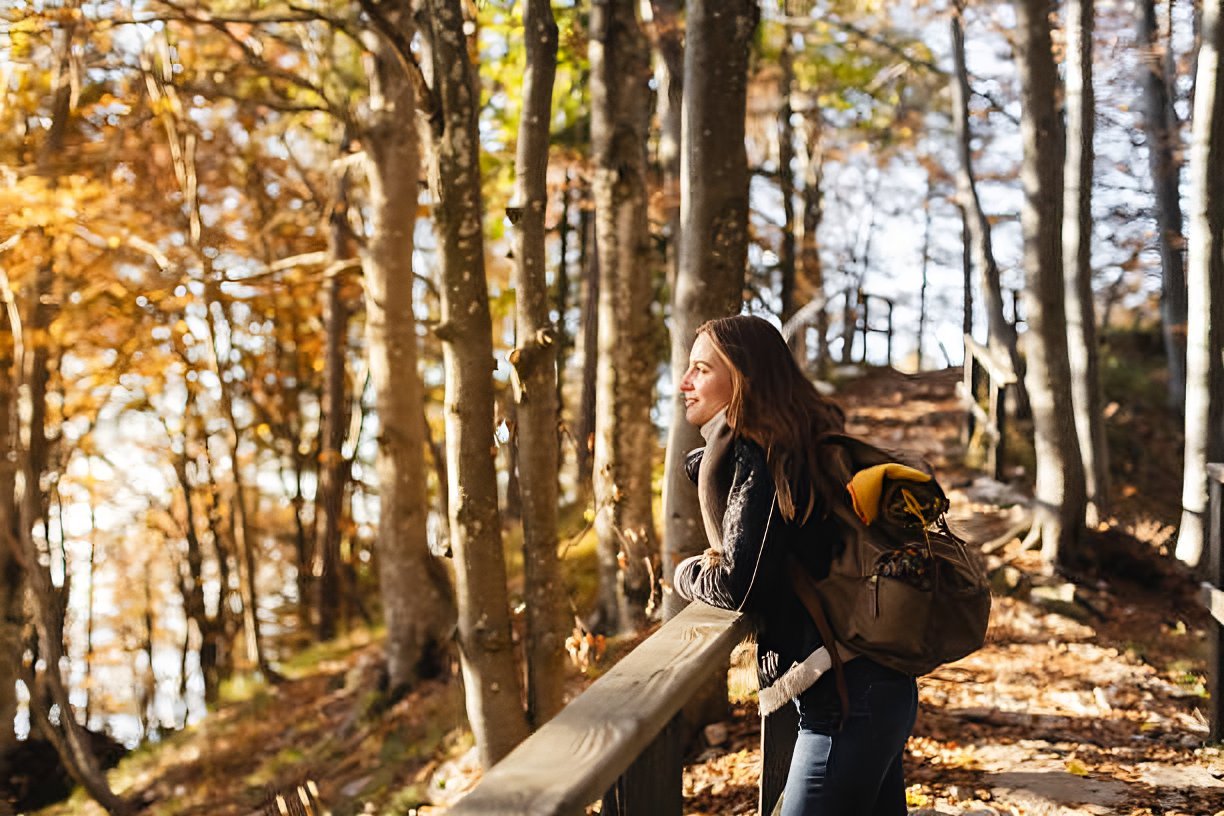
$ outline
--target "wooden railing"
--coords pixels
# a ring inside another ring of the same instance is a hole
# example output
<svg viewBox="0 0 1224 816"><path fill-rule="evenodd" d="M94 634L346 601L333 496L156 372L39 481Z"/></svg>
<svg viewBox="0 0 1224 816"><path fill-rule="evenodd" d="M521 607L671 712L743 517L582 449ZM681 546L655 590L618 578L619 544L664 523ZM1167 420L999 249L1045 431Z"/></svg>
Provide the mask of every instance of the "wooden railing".
<svg viewBox="0 0 1224 816"><path fill-rule="evenodd" d="M1214 625L1210 625L1208 636L1209 650L1207 670L1208 678L1207 689L1210 700L1209 737L1211 742L1224 742L1224 540L1224 464L1214 463L1208 465L1209 505L1206 572L1207 580L1202 585L1202 600L1214 619Z"/></svg>
<svg viewBox="0 0 1224 816"><path fill-rule="evenodd" d="M966 334L964 340L964 379L957 391L968 413L963 440L967 448L979 427L984 448L984 469L996 480L1002 479L1003 471L1006 410L1005 401L1008 388L1018 381L1009 361L1000 358ZM979 388L985 388L987 408L983 408L978 401Z"/></svg>
<svg viewBox="0 0 1224 816"><path fill-rule="evenodd" d="M589 805L602 800L602 814L680 815L682 811L682 708L725 664L732 649L747 635L750 626L744 616L694 602L633 650L546 724L485 773L480 783L448 812L454 816L498 814L504 816L578 816ZM759 812L769 814L781 792L795 737L793 705L763 723L763 764Z"/></svg>

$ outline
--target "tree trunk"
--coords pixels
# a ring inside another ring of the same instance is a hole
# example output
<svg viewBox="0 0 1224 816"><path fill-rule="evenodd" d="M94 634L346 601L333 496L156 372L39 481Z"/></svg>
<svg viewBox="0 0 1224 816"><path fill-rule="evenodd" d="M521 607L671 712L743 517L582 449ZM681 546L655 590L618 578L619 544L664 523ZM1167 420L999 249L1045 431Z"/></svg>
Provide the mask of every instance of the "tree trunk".
<svg viewBox="0 0 1224 816"><path fill-rule="evenodd" d="M0 771L5 771L6 755L16 745L15 719L17 708L16 683L22 661L23 581L17 550L18 515L15 500L16 475L14 466L17 441L16 403L15 396L13 327L10 323L6 304L0 304Z"/></svg>
<svg viewBox="0 0 1224 816"><path fill-rule="evenodd" d="M1091 212L1094 154L1093 147L1095 100L1093 88L1092 49L1094 0L1071 0L1066 6L1065 106L1067 123L1064 204L1062 238L1067 334L1075 425L1083 462L1087 502L1086 523L1094 528L1103 517L1109 503L1108 456L1104 431L1103 409L1098 369L1097 336L1092 286L1091 243L1093 221Z"/></svg>
<svg viewBox="0 0 1224 816"><path fill-rule="evenodd" d="M792 113L791 97L794 80L792 33L788 27L783 26L783 41L779 56L780 71L779 90L780 101L777 122L779 190L782 198L783 224L778 257L780 280L781 319L783 323L789 320L801 305L797 287L796 272L795 209L794 205L795 187L792 165L794 161L794 129L791 121Z"/></svg>
<svg viewBox="0 0 1224 816"><path fill-rule="evenodd" d="M1183 218L1179 191L1181 167L1177 157L1180 146L1177 117L1173 107L1172 90L1175 77L1165 74L1170 64L1159 36L1155 0L1139 0L1137 8L1137 35L1142 61L1143 107L1149 162L1155 200L1162 270L1162 328L1169 370L1169 406L1178 411L1183 409L1186 384L1186 348L1187 286L1184 256L1185 245Z"/></svg>
<svg viewBox="0 0 1224 816"><path fill-rule="evenodd" d="M231 385L227 383L219 348L220 339L219 324L223 319L232 326L222 300L219 283L220 276L206 263L205 283L207 322L209 334L208 347L211 365L217 377L221 411L225 422L226 445L230 459L232 486L230 525L237 557L242 608L243 635L247 659L253 667L271 681L280 678L268 662L263 645L258 610L257 568L256 546L247 503L247 488L242 471L239 453L241 435L235 410Z"/></svg>
<svg viewBox="0 0 1224 816"><path fill-rule="evenodd" d="M597 245L600 272L598 344L599 364L596 375L596 416L593 483L600 580L598 626L616 632L633 632L646 618L657 551L651 506L654 432L650 417L654 386L652 286L647 215L646 146L650 115L649 50L637 19L634 0L608 0L592 6L589 45L592 143Z"/></svg>
<svg viewBox="0 0 1224 816"><path fill-rule="evenodd" d="M435 332L444 343L445 411L451 531L459 609L458 631L468 713L482 762L487 769L527 735L527 723L521 704L521 685L511 637L505 561L502 545L493 452L492 331L484 261L483 216L477 123L479 97L474 68L470 61L459 0L426 0L425 6L439 114L434 120L433 177L438 204L435 210L442 278L441 321Z"/></svg>
<svg viewBox="0 0 1224 816"><path fill-rule="evenodd" d="M1049 0L1021 0L1016 5L1018 21L1018 64L1021 82L1024 202L1021 215L1026 275L1024 306L1028 325L1026 382L1033 419L1036 457L1035 514L1034 525L1040 529L1043 558L1048 565L1067 563L1078 557L1084 518L1084 477L1072 413L1062 409L1072 401L1066 331L1060 233L1063 199L1064 136L1056 106L1058 79L1051 48Z"/></svg>
<svg viewBox="0 0 1224 816"><path fill-rule="evenodd" d="M651 0L653 45L655 52L655 67L654 72L657 88L657 115L660 122L657 153L658 164L661 169L665 219L668 233L668 261L667 278L670 289L674 288L680 236L680 169L683 87L684 31L682 20L683 0Z"/></svg>
<svg viewBox="0 0 1224 816"><path fill-rule="evenodd" d="M686 104L684 110L681 186L682 225L679 266L672 307L671 366L673 385L678 385L688 365L689 353L698 326L707 320L738 313L741 309L747 257L748 173L744 136L749 48L759 16L756 4L745 1L690 0L687 7L687 33L685 57ZM664 539L663 576L669 585L678 561L707 547L695 489L682 467L686 452L703 444L697 429L685 422L682 395L676 387L668 435L663 492ZM665 597L664 618L673 617L685 604L671 591Z"/></svg>
<svg viewBox="0 0 1224 816"><path fill-rule="evenodd" d="M455 613L450 585L441 562L430 555L427 531L428 500L426 492L424 388L418 368L418 342L414 317L412 255L420 170L413 88L388 46L381 39L372 43L370 124L363 134L367 152L366 178L370 236L362 251L366 336L370 378L380 424L376 465L380 505L377 547L380 592L387 633L385 645L389 686L395 693L423 677L435 676L444 670ZM394 22L411 39L407 14Z"/></svg>
<svg viewBox="0 0 1224 816"><path fill-rule="evenodd" d="M1019 355L1015 326L1005 318L1000 272L993 252L990 223L984 211L978 194L973 167L968 103L970 92L965 55L965 45L962 24L963 0L957 0L951 20L951 38L955 78L951 83L953 116L959 160L956 175L959 200L967 217L965 222L972 247L973 260L981 277L983 304L987 316L988 346L999 354L1006 354L1018 378L1022 377L1024 369ZM1017 379L1017 405L1028 406L1025 380Z"/></svg>
<svg viewBox="0 0 1224 816"><path fill-rule="evenodd" d="M341 562L341 527L348 470L342 451L351 408L346 387L346 361L349 309L343 294L343 278L335 267L349 256L345 222L348 203L348 180L342 170L329 217L329 252L332 268L323 285L323 320L325 328L324 379L320 408L321 418L321 444L317 469L319 480L316 496L316 556L318 560L315 608L317 615L316 633L319 640L329 640L336 636L341 615L342 599Z"/></svg>
<svg viewBox="0 0 1224 816"><path fill-rule="evenodd" d="M923 346L928 316L928 296L929 270L931 258L932 216L931 206L933 194L934 180L928 171L927 184L923 211L924 221L923 240L921 262L921 281L919 299L919 318L917 334L915 367L916 371L922 371L924 362L923 351Z"/></svg>
<svg viewBox="0 0 1224 816"><path fill-rule="evenodd" d="M525 0L523 14L526 67L522 87L523 106L516 153L514 201L518 215L514 236L517 347L511 356L518 380L514 395L518 414L518 441L523 530L524 584L527 629L525 647L528 720L536 728L552 717L562 706L565 676L563 586L557 554L558 533L559 407L557 400L557 348L555 327L551 324L546 265L545 224L552 93L559 33L548 0Z"/></svg>
<svg viewBox="0 0 1224 816"><path fill-rule="evenodd" d="M828 346L828 312L818 232L823 219L823 193L822 189L824 164L823 122L819 108L812 108L804 113L804 140L805 146L802 227L799 255L801 274L801 289L808 301L819 299L821 304L814 320L816 344L815 357L817 376L826 376L831 361ZM801 354L801 360L806 360L808 355L804 343L793 347Z"/></svg>
<svg viewBox="0 0 1224 816"><path fill-rule="evenodd" d="M1224 436L1220 432L1224 418L1224 366L1221 355L1224 350L1224 80L1224 10L1221 0L1204 0L1202 22L1202 42L1198 60L1190 159L1190 214L1188 260L1188 279L1195 306L1188 314L1187 381L1184 467L1181 523L1175 554L1188 564L1199 565L1207 537L1207 462L1224 462Z"/></svg>
<svg viewBox="0 0 1224 816"><path fill-rule="evenodd" d="M596 375L598 368L599 286L600 270L594 221L588 209L584 207L580 224L582 257L581 352L582 361L577 431L577 483L588 498L592 491L592 476L596 407Z"/></svg>

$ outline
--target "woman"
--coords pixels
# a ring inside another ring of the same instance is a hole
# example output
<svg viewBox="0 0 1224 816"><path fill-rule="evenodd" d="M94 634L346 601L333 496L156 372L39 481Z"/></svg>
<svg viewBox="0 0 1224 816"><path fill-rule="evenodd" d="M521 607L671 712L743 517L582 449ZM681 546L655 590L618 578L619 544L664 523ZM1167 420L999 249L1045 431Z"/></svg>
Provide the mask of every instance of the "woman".
<svg viewBox="0 0 1224 816"><path fill-rule="evenodd" d="M765 715L794 699L799 711L800 727L782 801L782 816L888 816L907 813L901 756L917 712L915 679L859 656L845 662L844 673L849 710L844 712L828 652L813 620L791 587L789 576L797 561L817 579L827 575L837 538L824 510L831 501L840 501L842 486L828 485L817 456L819 436L842 429L845 417L838 406L820 395L799 369L778 330L761 318L741 315L710 321L699 328L681 386L687 421L700 427L707 445L687 457L688 473L697 482L701 513L711 548L678 564L672 585L683 598L750 613L756 621L761 710Z"/></svg>

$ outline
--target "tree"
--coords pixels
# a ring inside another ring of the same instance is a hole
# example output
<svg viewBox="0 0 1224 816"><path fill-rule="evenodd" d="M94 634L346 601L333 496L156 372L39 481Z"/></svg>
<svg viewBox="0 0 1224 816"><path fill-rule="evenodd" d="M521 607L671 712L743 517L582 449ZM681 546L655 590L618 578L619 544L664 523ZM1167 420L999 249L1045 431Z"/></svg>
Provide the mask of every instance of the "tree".
<svg viewBox="0 0 1224 816"><path fill-rule="evenodd" d="M514 201L517 220L514 237L517 347L510 358L518 376L515 391L523 529L524 575L527 627L525 646L528 722L538 727L562 708L565 654L563 646L562 582L557 554L558 478L560 451L556 331L549 318L550 304L546 274L545 217L547 210L547 176L551 112L558 35L549 0L528 0L522 5L526 67L523 82L523 106L516 152Z"/></svg>
<svg viewBox="0 0 1224 816"><path fill-rule="evenodd" d="M23 653L22 635L24 586L17 549L17 518L15 502L15 471L11 454L15 453L16 409L13 384L13 336L8 310L15 306L10 287L5 285L0 293L0 409L0 774L7 771L7 754L16 744L15 719L18 707L16 686Z"/></svg>
<svg viewBox="0 0 1224 816"><path fill-rule="evenodd" d="M348 399L346 357L350 308L344 296L344 278L341 267L351 254L347 216L349 182L346 173L342 168L335 183L328 221L330 266L323 289L323 320L325 327L324 384L320 408L321 422L318 469L319 479L316 495L316 539L315 546L319 567L315 588L316 631L320 640L332 639L337 633L342 601L341 562L341 531L344 501L350 470L342 451L346 431L349 425L351 403Z"/></svg>
<svg viewBox="0 0 1224 816"><path fill-rule="evenodd" d="M757 24L758 10L754 3L738 0L733 3L693 0L688 4L685 61L685 101L682 135L681 200L682 222L679 262L671 314L671 381L678 385L688 365L689 353L698 326L707 320L737 313L741 307L748 247L748 171L742 112L746 109L749 46ZM678 388L672 402L665 466L663 508L665 529L662 577L669 582L679 561L706 548L695 489L681 466L688 451L701 445L701 435L684 420L683 397ZM665 618L678 613L684 606L672 592L665 596Z"/></svg>
<svg viewBox="0 0 1224 816"><path fill-rule="evenodd" d="M1073 0L1066 5L1066 119L1067 123L1062 240L1067 336L1075 426L1084 469L1087 504L1086 523L1095 528L1108 506L1109 485L1108 463L1098 366L1096 322L1091 283L1092 194L1094 154L1093 146L1095 99L1093 89L1092 48L1094 0Z"/></svg>
<svg viewBox="0 0 1224 816"><path fill-rule="evenodd" d="M651 0L651 23L650 30L655 56L656 105L659 124L657 159L662 175L661 185L665 203L666 220L668 231L668 277L669 288L673 287L678 259L677 247L680 236L680 199L679 186L683 87L684 31L682 19L683 3L679 0Z"/></svg>
<svg viewBox="0 0 1224 816"><path fill-rule="evenodd" d="M1048 0L1021 0L1016 5L1018 21L1018 64L1021 83L1024 201L1021 215L1026 275L1024 303L1029 328L1025 344L1026 358L1025 381L1032 411L1037 465L1036 470L1034 532L1041 536L1043 558L1048 565L1067 563L1077 557L1084 517L1084 475L1071 412L1059 409L1070 402L1071 392L1065 316L1060 231L1062 218L1064 135L1056 105L1058 78L1052 52Z"/></svg>
<svg viewBox="0 0 1224 816"><path fill-rule="evenodd" d="M1185 414L1185 444L1181 523L1175 553L1182 561L1195 566L1201 561L1207 534L1207 463L1224 461L1224 365L1220 355L1224 352L1224 9L1220 0L1208 0L1203 4L1202 39L1196 78L1190 158L1191 199L1188 252L1188 280L1193 306L1188 312L1187 387Z"/></svg>
<svg viewBox="0 0 1224 816"><path fill-rule="evenodd" d="M998 354L1006 355L1018 377L1023 372L1015 328L1005 317L1000 271L994 255L990 225L979 196L973 168L969 108L970 89L966 64L963 25L963 2L957 1L950 19L954 76L951 86L953 99L952 113L956 137L956 147L959 160L956 175L959 202L966 216L967 240L972 249L973 264L977 267L987 318L988 346ZM1028 405L1027 395L1020 394L1017 398L1018 405ZM1023 381L1018 379L1017 386L1024 389Z"/></svg>
<svg viewBox="0 0 1224 816"><path fill-rule="evenodd" d="M1143 107L1149 165L1155 198L1162 277L1161 313L1163 334L1169 370L1169 405L1180 412L1184 404L1186 384L1186 346L1187 286L1184 255L1185 241L1179 186L1181 173L1179 128L1172 97L1174 77L1169 73L1174 63L1159 40L1155 0L1137 0L1138 35L1142 65Z"/></svg>
<svg viewBox="0 0 1224 816"><path fill-rule="evenodd" d="M370 95L369 119L364 125L366 198L369 214L369 236L362 248L367 353L380 431L376 464L380 501L377 551L383 612L387 630L386 652L389 686L398 692L422 677L434 676L444 670L455 617L454 598L442 564L430 554L427 537L428 498L426 493L424 388L418 368L418 342L414 312L412 256L421 160L414 122L417 102L405 63L406 54L394 49L388 38L411 41L412 30L409 15L403 14L384 20L389 30L371 40Z"/></svg>
<svg viewBox="0 0 1224 816"><path fill-rule="evenodd" d="M429 0L424 4L437 114L432 119L432 177L437 204L434 211L441 266L441 323L434 331L443 344L445 379L445 412L451 540L454 553L458 609L458 634L468 713L483 766L491 766L527 735L527 722L521 706L521 685L513 649L493 454L492 331L484 260L483 217L477 113L479 98L459 0Z"/></svg>
<svg viewBox="0 0 1224 816"><path fill-rule="evenodd" d="M654 433L650 418L655 376L652 307L653 301L647 211L646 147L650 110L648 43L639 26L634 0L612 0L592 6L589 41L593 183L599 267L598 342L599 367L596 373L596 412L593 475L600 583L598 624L615 632L630 632L643 622L651 596L657 550L651 507Z"/></svg>

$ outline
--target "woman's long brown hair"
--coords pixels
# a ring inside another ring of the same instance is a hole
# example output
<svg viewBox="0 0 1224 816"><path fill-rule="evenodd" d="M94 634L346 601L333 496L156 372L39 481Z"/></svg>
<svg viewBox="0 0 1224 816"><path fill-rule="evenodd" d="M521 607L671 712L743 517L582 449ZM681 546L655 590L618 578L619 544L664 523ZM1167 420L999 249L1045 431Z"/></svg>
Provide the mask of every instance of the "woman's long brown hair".
<svg viewBox="0 0 1224 816"><path fill-rule="evenodd" d="M806 522L824 485L817 456L816 440L825 433L841 431L844 427L844 413L836 403L822 396L802 372L778 329L759 316L737 315L705 322L697 330L697 335L706 333L732 369L732 394L727 410L727 421L733 432L754 441L764 449L777 492L779 508L785 518Z"/></svg>

